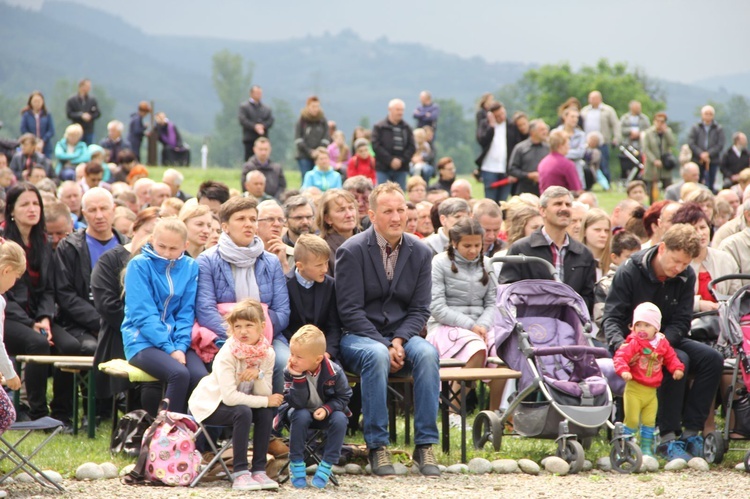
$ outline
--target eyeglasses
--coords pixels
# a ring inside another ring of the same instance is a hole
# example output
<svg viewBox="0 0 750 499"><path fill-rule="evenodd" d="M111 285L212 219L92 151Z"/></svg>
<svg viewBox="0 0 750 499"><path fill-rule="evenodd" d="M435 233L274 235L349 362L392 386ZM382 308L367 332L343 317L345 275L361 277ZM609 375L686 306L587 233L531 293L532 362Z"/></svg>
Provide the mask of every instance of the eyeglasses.
<svg viewBox="0 0 750 499"><path fill-rule="evenodd" d="M315 216L311 215L309 216L289 216L287 220L297 221L306 220L313 220Z"/></svg>
<svg viewBox="0 0 750 499"><path fill-rule="evenodd" d="M272 224L276 222L277 222L282 225L286 224L286 219L282 217L267 217L269 218L264 218L256 220L259 222L268 222Z"/></svg>

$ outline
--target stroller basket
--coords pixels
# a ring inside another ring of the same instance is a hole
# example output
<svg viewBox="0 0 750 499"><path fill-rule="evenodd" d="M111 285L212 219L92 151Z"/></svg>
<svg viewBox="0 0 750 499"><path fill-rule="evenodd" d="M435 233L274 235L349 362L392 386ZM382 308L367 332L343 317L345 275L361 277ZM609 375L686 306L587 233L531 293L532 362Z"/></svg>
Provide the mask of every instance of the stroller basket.
<svg viewBox="0 0 750 499"><path fill-rule="evenodd" d="M549 401L543 401L537 402L533 401L525 402L521 401L513 413L513 420L514 430L523 436L547 439L556 439L559 435L559 422L568 419L570 432L575 434L580 438L592 437L598 434L599 426L593 428L581 427L558 412ZM563 407L567 413L571 407ZM603 409L600 407L591 409Z"/></svg>

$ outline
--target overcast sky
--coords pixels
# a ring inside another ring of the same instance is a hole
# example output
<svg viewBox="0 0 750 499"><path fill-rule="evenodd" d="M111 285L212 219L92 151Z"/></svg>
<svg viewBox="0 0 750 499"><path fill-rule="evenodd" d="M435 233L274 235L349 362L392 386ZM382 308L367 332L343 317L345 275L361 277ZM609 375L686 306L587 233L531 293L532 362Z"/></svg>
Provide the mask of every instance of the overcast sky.
<svg viewBox="0 0 750 499"><path fill-rule="evenodd" d="M277 1L235 0L70 0L115 14L148 33L190 35L253 40L278 40L350 29L369 41L386 35L392 41L414 42L467 57L479 56L491 61L513 61L529 63L552 63L568 61L574 65L591 64L602 57L643 68L651 76L687 83L709 77L750 71L750 58L746 55L750 42L750 0L630 0L623 2L604 0L367 0ZM39 7L43 0L4 0L14 4Z"/></svg>

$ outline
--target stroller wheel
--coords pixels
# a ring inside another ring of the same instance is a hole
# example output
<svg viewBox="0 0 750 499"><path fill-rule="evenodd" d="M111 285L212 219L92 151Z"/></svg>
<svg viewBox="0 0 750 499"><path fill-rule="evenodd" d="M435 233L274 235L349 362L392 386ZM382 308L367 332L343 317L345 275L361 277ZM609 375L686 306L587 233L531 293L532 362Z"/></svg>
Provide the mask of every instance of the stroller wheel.
<svg viewBox="0 0 750 499"><path fill-rule="evenodd" d="M725 443L722 435L719 431L714 431L705 436L703 450L703 456L707 463L712 464L719 464L722 462L725 452Z"/></svg>
<svg viewBox="0 0 750 499"><path fill-rule="evenodd" d="M631 473L639 471L642 464L642 452L632 439L626 440L618 440L614 442L610 454L610 460L612 468L619 473Z"/></svg>
<svg viewBox="0 0 750 499"><path fill-rule="evenodd" d="M749 451L745 454L744 461L745 471L748 472L750 472L750 451Z"/></svg>
<svg viewBox="0 0 750 499"><path fill-rule="evenodd" d="M558 445L557 456L565 460L570 466L569 474L578 474L583 468L585 456L583 446L576 440L569 439L561 442Z"/></svg>
<svg viewBox="0 0 750 499"><path fill-rule="evenodd" d="M483 448L490 441L495 451L499 451L501 447L503 432L503 426L502 419L493 411L482 411L476 415L474 422L472 432L474 448L478 450Z"/></svg>

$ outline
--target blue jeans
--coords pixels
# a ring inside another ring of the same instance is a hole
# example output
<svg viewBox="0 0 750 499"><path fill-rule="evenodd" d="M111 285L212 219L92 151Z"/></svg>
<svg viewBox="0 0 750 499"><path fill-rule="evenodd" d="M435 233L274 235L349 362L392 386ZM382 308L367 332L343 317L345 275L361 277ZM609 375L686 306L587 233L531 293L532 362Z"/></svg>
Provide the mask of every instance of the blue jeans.
<svg viewBox="0 0 750 499"><path fill-rule="evenodd" d="M342 411L335 411L322 421L313 420L312 411L305 409L290 409L289 419L290 423L289 454L290 461L297 462L304 460L304 448L310 429L325 429L325 442L323 452L323 461L333 465L338 464L348 424L348 419Z"/></svg>
<svg viewBox="0 0 750 499"><path fill-rule="evenodd" d="M716 180L716 175L719 168L719 164L712 162L709 167L708 172L703 164L699 165L700 169L700 182L707 186L712 192L716 192L714 185Z"/></svg>
<svg viewBox="0 0 750 499"><path fill-rule="evenodd" d="M166 384L165 398L169 399L169 410L175 412L186 413L187 407L187 399L202 378L208 374L205 366L194 350L188 349L185 354L186 364L181 364L164 351L155 347L150 347L137 352L128 362Z"/></svg>
<svg viewBox="0 0 750 499"><path fill-rule="evenodd" d="M360 376L362 391L362 409L364 421L364 439L369 449L375 449L389 444L387 397L387 384L389 375L396 376L407 376L412 373L414 380L414 407L415 445L430 445L438 443L437 413L440 392L439 359L437 350L425 340L418 336L412 337L404 346L406 361L404 367L396 373L390 374L390 357L388 348L383 344L370 338L349 333L343 336L340 343L340 354L345 367Z"/></svg>
<svg viewBox="0 0 750 499"><path fill-rule="evenodd" d="M92 132L90 133L84 133L81 140L87 145L90 145L95 144L94 140L94 133Z"/></svg>
<svg viewBox="0 0 750 499"><path fill-rule="evenodd" d="M277 393L282 394L284 391L284 370L286 367L290 354L289 345L280 339L276 338L272 341L272 346L275 353L275 361L273 374L272 387L273 393Z"/></svg>
<svg viewBox="0 0 750 499"><path fill-rule="evenodd" d="M301 175L301 181L304 182L304 177L307 172L313 169L314 165L314 161L312 159L304 158L297 159L298 165Z"/></svg>
<svg viewBox="0 0 750 499"><path fill-rule="evenodd" d="M610 148L608 144L604 144L599 147L601 153L601 157L600 168L602 172L607 179L607 180L611 182L611 177L609 168L610 152Z"/></svg>
<svg viewBox="0 0 750 499"><path fill-rule="evenodd" d="M497 202L506 200L510 195L512 188L512 184L507 184L503 186L496 188L491 187L491 184L508 176L506 174L500 173L481 171L482 178L484 184L485 198L490 199Z"/></svg>
<svg viewBox="0 0 750 499"><path fill-rule="evenodd" d="M377 184L381 184L388 181L392 181L398 183L405 192L406 188L406 184L408 173L406 170L400 170L398 171L390 170L386 172L378 171L376 172Z"/></svg>

